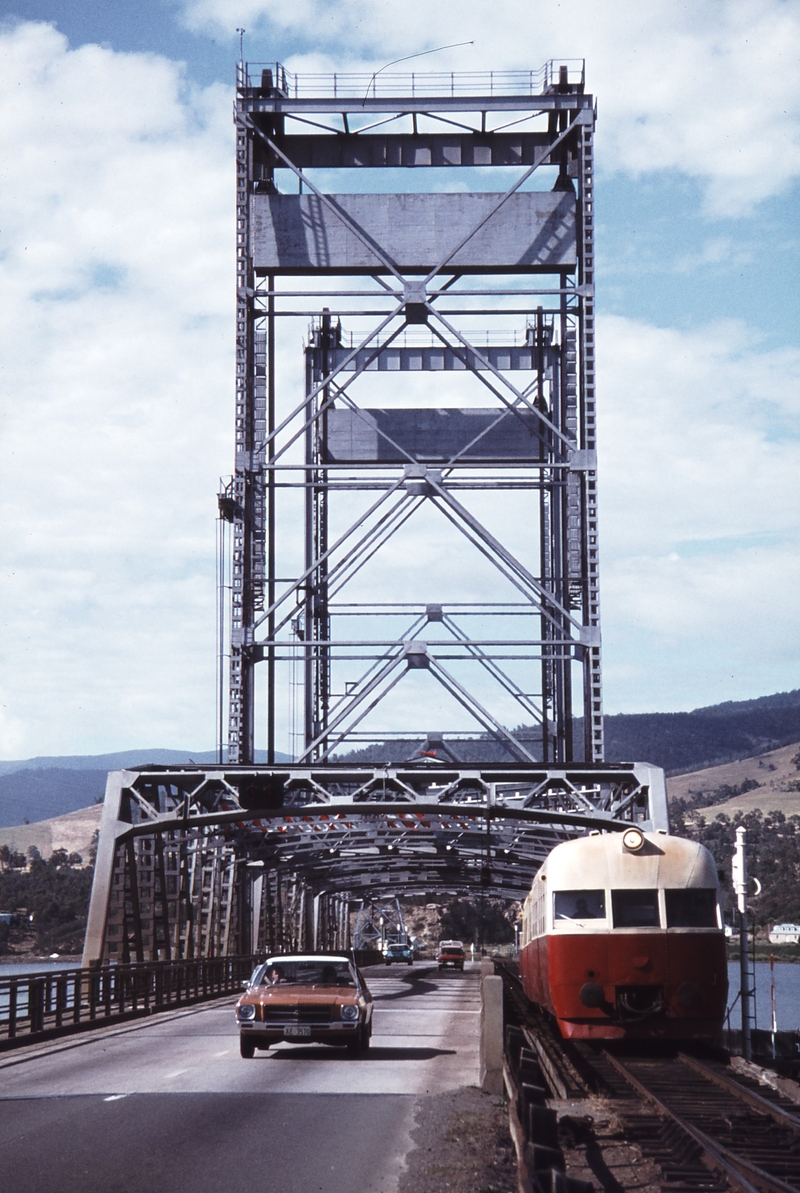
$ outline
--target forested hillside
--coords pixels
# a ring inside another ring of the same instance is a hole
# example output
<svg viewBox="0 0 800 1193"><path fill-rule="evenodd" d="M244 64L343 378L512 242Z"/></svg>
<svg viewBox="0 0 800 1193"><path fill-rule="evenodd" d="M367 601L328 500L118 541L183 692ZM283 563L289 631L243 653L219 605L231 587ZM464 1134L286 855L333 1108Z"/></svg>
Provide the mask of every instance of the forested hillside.
<svg viewBox="0 0 800 1193"><path fill-rule="evenodd" d="M661 766L669 773L692 770L750 756L800 740L800 689L747 701L732 702L701 708L688 712L609 715L605 717L606 761L645 761ZM445 742L455 761L498 761L508 757L503 747L484 736L481 740L462 741L446 738ZM421 741L408 740L389 742L355 751L344 756L349 761L404 761L419 752ZM536 756L540 756L540 733L533 726L514 729L515 736ZM580 741L582 722L576 723L576 739Z"/></svg>

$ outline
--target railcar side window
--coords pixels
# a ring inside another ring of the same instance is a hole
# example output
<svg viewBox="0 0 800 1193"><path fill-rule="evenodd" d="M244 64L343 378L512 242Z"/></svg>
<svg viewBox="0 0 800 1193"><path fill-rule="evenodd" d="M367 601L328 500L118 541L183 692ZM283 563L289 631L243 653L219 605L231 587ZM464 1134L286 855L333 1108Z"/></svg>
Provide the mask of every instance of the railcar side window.
<svg viewBox="0 0 800 1193"><path fill-rule="evenodd" d="M716 902L716 891L712 888L690 888L665 891L667 927L688 927L711 928L717 927Z"/></svg>
<svg viewBox="0 0 800 1193"><path fill-rule="evenodd" d="M606 915L605 908L605 892L601 890L573 890L554 892L554 920L573 920L604 919Z"/></svg>
<svg viewBox="0 0 800 1193"><path fill-rule="evenodd" d="M653 888L643 890L615 890L611 892L614 928L632 927L660 927L660 918L658 904L658 891Z"/></svg>

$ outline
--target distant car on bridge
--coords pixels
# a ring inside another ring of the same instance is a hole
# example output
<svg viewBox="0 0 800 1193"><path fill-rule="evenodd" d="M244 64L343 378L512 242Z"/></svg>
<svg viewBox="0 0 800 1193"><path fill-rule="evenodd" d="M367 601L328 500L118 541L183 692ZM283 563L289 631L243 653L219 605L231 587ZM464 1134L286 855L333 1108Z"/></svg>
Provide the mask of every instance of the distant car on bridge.
<svg viewBox="0 0 800 1193"><path fill-rule="evenodd" d="M413 965L413 951L410 944L394 942L387 945L384 954L384 962L387 966L393 963L405 963L408 965Z"/></svg>
<svg viewBox="0 0 800 1193"><path fill-rule="evenodd" d="M453 940L442 940L439 944L437 959L438 969L453 968L463 971L465 960L465 953L463 945L461 941Z"/></svg>
<svg viewBox="0 0 800 1193"><path fill-rule="evenodd" d="M358 1057L369 1048L372 1029L373 999L358 968L346 956L298 954L271 956L253 971L245 992L236 1003L235 1014L240 1033L240 1055L246 1059L252 1059L257 1049L264 1050L284 1040L294 1043L322 1043L346 1047L349 1055Z"/></svg>

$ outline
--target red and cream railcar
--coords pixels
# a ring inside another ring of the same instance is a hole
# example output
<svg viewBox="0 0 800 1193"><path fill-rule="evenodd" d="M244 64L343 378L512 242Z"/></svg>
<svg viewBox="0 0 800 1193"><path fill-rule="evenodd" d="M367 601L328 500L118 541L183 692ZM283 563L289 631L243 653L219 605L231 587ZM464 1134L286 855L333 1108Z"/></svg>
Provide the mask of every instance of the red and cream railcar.
<svg viewBox="0 0 800 1193"><path fill-rule="evenodd" d="M591 1039L645 1038L686 1039L714 1037L721 1030L727 999L726 951L718 900L718 875L713 856L701 845L660 831L646 834L633 826L622 833L594 833L556 847L543 864L524 903L519 967L527 996L554 1016L564 1037Z"/></svg>

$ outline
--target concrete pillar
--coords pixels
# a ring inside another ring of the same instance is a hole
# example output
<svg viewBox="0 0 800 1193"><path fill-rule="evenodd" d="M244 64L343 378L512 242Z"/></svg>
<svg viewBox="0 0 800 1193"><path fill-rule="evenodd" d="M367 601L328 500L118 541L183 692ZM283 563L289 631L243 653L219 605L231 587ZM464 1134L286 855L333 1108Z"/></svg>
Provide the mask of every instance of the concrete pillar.
<svg viewBox="0 0 800 1193"><path fill-rule="evenodd" d="M497 976L482 976L481 983L482 990L480 1052L480 1088L488 1093L503 1094L503 980Z"/></svg>

